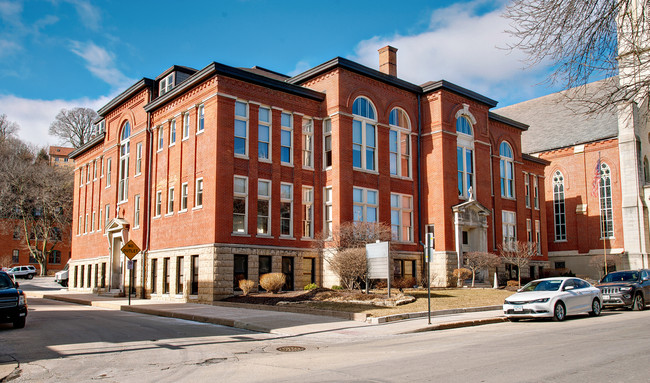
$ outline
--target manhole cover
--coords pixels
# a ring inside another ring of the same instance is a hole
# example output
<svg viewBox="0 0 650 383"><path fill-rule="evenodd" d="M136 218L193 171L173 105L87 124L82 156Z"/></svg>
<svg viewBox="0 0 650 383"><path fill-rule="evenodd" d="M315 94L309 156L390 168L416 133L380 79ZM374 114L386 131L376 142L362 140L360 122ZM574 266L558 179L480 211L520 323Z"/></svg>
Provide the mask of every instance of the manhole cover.
<svg viewBox="0 0 650 383"><path fill-rule="evenodd" d="M277 351L284 352L297 352L304 351L305 349L305 347L297 346L282 346L284 347L279 347L278 346Z"/></svg>

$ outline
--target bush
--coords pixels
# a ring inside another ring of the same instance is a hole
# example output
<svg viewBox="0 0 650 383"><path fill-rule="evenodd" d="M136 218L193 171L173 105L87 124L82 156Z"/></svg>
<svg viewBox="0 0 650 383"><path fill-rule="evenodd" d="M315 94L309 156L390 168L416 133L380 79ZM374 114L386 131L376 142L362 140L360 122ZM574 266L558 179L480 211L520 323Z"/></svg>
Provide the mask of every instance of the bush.
<svg viewBox="0 0 650 383"><path fill-rule="evenodd" d="M379 289L383 289L387 288L387 281L385 280L377 280L374 284L374 288Z"/></svg>
<svg viewBox="0 0 650 383"><path fill-rule="evenodd" d="M453 273L453 277L455 278L457 282L457 286L462 286L464 281L472 276L472 271L466 268L462 268L458 269L454 269Z"/></svg>
<svg viewBox="0 0 650 383"><path fill-rule="evenodd" d="M286 276L282 273L269 273L263 274L260 278L260 286L267 291L274 294L280 291L286 282Z"/></svg>
<svg viewBox="0 0 650 383"><path fill-rule="evenodd" d="M332 290L343 290L345 289L341 286L336 285L332 286Z"/></svg>
<svg viewBox="0 0 650 383"><path fill-rule="evenodd" d="M255 286L255 282L251 280L243 279L239 281L239 288L243 291L243 295L246 296Z"/></svg>
<svg viewBox="0 0 650 383"><path fill-rule="evenodd" d="M319 287L318 285L314 283L311 283L309 284L305 286L304 285L304 290L310 290L317 289Z"/></svg>
<svg viewBox="0 0 650 383"><path fill-rule="evenodd" d="M508 280L506 286L511 288L514 287L519 287L519 283L518 280Z"/></svg>
<svg viewBox="0 0 650 383"><path fill-rule="evenodd" d="M406 276L401 278L396 278L393 282L391 287L394 287L399 289L410 288L411 288L417 284L417 283L414 277L410 276Z"/></svg>

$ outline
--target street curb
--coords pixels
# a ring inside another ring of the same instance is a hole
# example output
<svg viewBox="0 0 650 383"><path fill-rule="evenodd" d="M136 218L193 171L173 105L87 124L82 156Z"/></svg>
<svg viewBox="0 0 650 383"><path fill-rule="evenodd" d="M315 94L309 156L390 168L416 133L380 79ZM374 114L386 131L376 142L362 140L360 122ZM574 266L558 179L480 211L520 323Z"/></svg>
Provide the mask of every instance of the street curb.
<svg viewBox="0 0 650 383"><path fill-rule="evenodd" d="M19 363L15 359L15 358L10 355L0 355L0 382L8 381L7 378L11 378L15 374L16 374L19 367Z"/></svg>
<svg viewBox="0 0 650 383"><path fill-rule="evenodd" d="M398 314L381 317L372 318L368 318L368 322L371 324L379 324L402 320L419 318L428 317L428 312L426 311L421 312ZM431 316L437 316L455 314L499 310L503 309L501 305L495 305L493 306L487 306L464 308L451 309L431 311Z"/></svg>
<svg viewBox="0 0 650 383"><path fill-rule="evenodd" d="M275 306L241 303L217 301L210 304L216 306L251 309L269 311L286 312L304 314L333 317L336 318L364 322L368 319L368 314L362 313L354 313L326 310L308 308L289 305Z"/></svg>
<svg viewBox="0 0 650 383"><path fill-rule="evenodd" d="M478 326L482 325L499 323L508 322L508 319L504 317L499 317L497 318L489 318L467 321L453 322L437 324L415 330L399 333L402 334L420 333L422 332L442 330L453 329L467 327Z"/></svg>

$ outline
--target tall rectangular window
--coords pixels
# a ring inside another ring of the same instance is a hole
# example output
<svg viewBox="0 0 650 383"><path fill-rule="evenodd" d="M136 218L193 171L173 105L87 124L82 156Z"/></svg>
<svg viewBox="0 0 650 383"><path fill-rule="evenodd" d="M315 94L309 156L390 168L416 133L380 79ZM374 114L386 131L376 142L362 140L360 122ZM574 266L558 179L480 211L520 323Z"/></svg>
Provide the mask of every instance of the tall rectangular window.
<svg viewBox="0 0 650 383"><path fill-rule="evenodd" d="M48 263L51 264L60 264L61 262L61 252L58 250L52 250L49 255L48 259Z"/></svg>
<svg viewBox="0 0 650 383"><path fill-rule="evenodd" d="M553 196L554 218L554 223L555 241L566 241L566 221L565 206L564 183L564 178L562 173L558 169L553 176Z"/></svg>
<svg viewBox="0 0 650 383"><path fill-rule="evenodd" d="M410 138L409 133L395 129L391 129L389 133L390 170L390 174L392 175L411 178L410 168L411 170L410 161Z"/></svg>
<svg viewBox="0 0 650 383"><path fill-rule="evenodd" d="M362 121L355 119L353 122L352 138L353 142L353 167L367 170L376 171L376 126L366 121Z"/></svg>
<svg viewBox="0 0 650 383"><path fill-rule="evenodd" d="M84 233L84 234L88 232L89 220L89 215L87 212L85 215ZM33 236L33 233L32 234Z"/></svg>
<svg viewBox="0 0 650 383"><path fill-rule="evenodd" d="M333 221L332 188L331 186L324 188L324 230L326 238L330 238L332 235Z"/></svg>
<svg viewBox="0 0 650 383"><path fill-rule="evenodd" d="M199 287L199 255L192 255L191 260L192 277L190 285L190 295L198 295Z"/></svg>
<svg viewBox="0 0 650 383"><path fill-rule="evenodd" d="M171 187L168 189L167 214L171 214L174 212L174 208L175 188L173 187Z"/></svg>
<svg viewBox="0 0 650 383"><path fill-rule="evenodd" d="M196 180L195 191L195 208L198 207L202 207L203 198L203 178L200 178Z"/></svg>
<svg viewBox="0 0 650 383"><path fill-rule="evenodd" d="M353 218L355 222L377 222L378 196L378 192L375 190L355 187L353 190Z"/></svg>
<svg viewBox="0 0 650 383"><path fill-rule="evenodd" d="M170 269L169 264L170 258L164 258L163 261L163 294L169 294L170 283Z"/></svg>
<svg viewBox="0 0 650 383"><path fill-rule="evenodd" d="M292 150L293 131L292 118L291 114L287 113L282 113L281 116L281 163L292 164Z"/></svg>
<svg viewBox="0 0 650 383"><path fill-rule="evenodd" d="M271 160L271 153L270 149L271 141L271 112L269 108L261 107L259 109L258 136L258 158L261 160Z"/></svg>
<svg viewBox="0 0 650 383"><path fill-rule="evenodd" d="M516 223L515 212L507 211L502 211L502 225L503 245L507 248L511 248L513 243L516 241Z"/></svg>
<svg viewBox="0 0 650 383"><path fill-rule="evenodd" d="M188 183L183 183L181 189L181 207L180 211L185 211L187 210L188 202Z"/></svg>
<svg viewBox="0 0 650 383"><path fill-rule="evenodd" d="M135 172L136 176L141 174L142 154L142 143L138 143L136 146L136 167Z"/></svg>
<svg viewBox="0 0 650 383"><path fill-rule="evenodd" d="M86 167L87 176L86 177L86 183L89 184L91 180L91 168L90 164L87 164Z"/></svg>
<svg viewBox="0 0 650 383"><path fill-rule="evenodd" d="M94 210L92 213L91 230L90 230L91 232L95 230L96 214L96 213Z"/></svg>
<svg viewBox="0 0 650 383"><path fill-rule="evenodd" d="M393 193L391 195L391 223L392 239L398 241L405 242L409 242L413 241L413 217L412 196Z"/></svg>
<svg viewBox="0 0 650 383"><path fill-rule="evenodd" d="M246 255L234 254L233 281L233 288L238 291L242 289L239 288L239 281L242 280L248 279L248 256Z"/></svg>
<svg viewBox="0 0 650 383"><path fill-rule="evenodd" d="M313 188L309 187L302 187L302 210L303 230L302 234L304 238L313 238L314 234L313 221L313 200L314 202Z"/></svg>
<svg viewBox="0 0 650 383"><path fill-rule="evenodd" d="M190 124L190 116L189 112L187 112L183 114L183 140L189 138Z"/></svg>
<svg viewBox="0 0 650 383"><path fill-rule="evenodd" d="M613 219L612 190L611 185L611 171L609 167L606 163L601 163L600 168L599 192L600 208L601 238L614 238Z"/></svg>
<svg viewBox="0 0 650 383"><path fill-rule="evenodd" d="M204 126L205 120L205 107L203 104L198 107L197 118L197 133L203 132L204 130L205 124Z"/></svg>
<svg viewBox="0 0 650 383"><path fill-rule="evenodd" d="M158 127L158 151L162 151L162 150L164 146L164 129L162 125Z"/></svg>
<svg viewBox="0 0 650 383"><path fill-rule="evenodd" d="M19 250L17 249L13 249L12 254L12 263L16 264L19 263Z"/></svg>
<svg viewBox="0 0 650 383"><path fill-rule="evenodd" d="M152 259L151 262L151 268L150 272L151 278L150 276L151 282L151 294L156 294L157 292L157 259Z"/></svg>
<svg viewBox="0 0 650 383"><path fill-rule="evenodd" d="M93 163L93 180L96 180L97 178L97 161L96 159Z"/></svg>
<svg viewBox="0 0 650 383"><path fill-rule="evenodd" d="M234 179L233 213L233 233L245 234L247 231L247 200L248 194L247 190L248 186L248 177L235 176Z"/></svg>
<svg viewBox="0 0 650 383"><path fill-rule="evenodd" d="M177 259L176 272L176 293L179 294L183 294L184 282L184 257L178 257Z"/></svg>
<svg viewBox="0 0 650 383"><path fill-rule="evenodd" d="M303 140L302 144L303 148L303 167L310 168L310 169L314 167L313 160L313 120L309 118L305 118L303 121Z"/></svg>
<svg viewBox="0 0 650 383"><path fill-rule="evenodd" d="M84 168L82 167L81 166L79 175L80 173L79 179L80 183L80 187L82 187L84 183Z"/></svg>
<svg viewBox="0 0 650 383"><path fill-rule="evenodd" d="M535 220L535 234L536 246L538 254L541 254L541 239L540 222L539 220Z"/></svg>
<svg viewBox="0 0 650 383"><path fill-rule="evenodd" d="M539 209L539 193L538 182L538 178L535 174L535 176L533 176L533 180L534 196L533 194L534 200L534 207L535 209Z"/></svg>
<svg viewBox="0 0 650 383"><path fill-rule="evenodd" d="M530 243L534 242L533 241L532 227L532 223L531 219L526 219L527 240Z"/></svg>
<svg viewBox="0 0 650 383"><path fill-rule="evenodd" d="M257 214L257 233L259 234L266 235L270 234L270 222L271 186L271 181L263 180L258 180L258 191Z"/></svg>
<svg viewBox="0 0 650 383"><path fill-rule="evenodd" d="M287 236L291 236L293 233L293 220L292 218L293 214L292 210L293 204L293 184L288 184L282 183L281 185L280 218L280 224L281 228L280 235Z"/></svg>
<svg viewBox="0 0 650 383"><path fill-rule="evenodd" d="M138 228L140 225L140 195L138 194L139 195L135 195L134 212L134 228Z"/></svg>
<svg viewBox="0 0 650 383"><path fill-rule="evenodd" d="M169 135L170 133L169 141L169 145L171 146L175 144L176 140L176 119L172 119L170 122L170 130Z"/></svg>
<svg viewBox="0 0 650 383"><path fill-rule="evenodd" d="M162 191L157 191L156 194L155 212L155 216L158 217L161 215L162 199Z"/></svg>
<svg viewBox="0 0 650 383"><path fill-rule="evenodd" d="M531 206L530 201L531 203L530 196L530 175L527 173L525 173L524 176L525 196L525 202L526 208L530 208Z"/></svg>
<svg viewBox="0 0 650 383"><path fill-rule="evenodd" d="M104 226L107 226L110 220L110 204L107 204L105 207L105 222Z"/></svg>
<svg viewBox="0 0 650 383"><path fill-rule="evenodd" d="M106 287L106 264L104 261L101 265L101 266L100 280L99 287L104 288Z"/></svg>
<svg viewBox="0 0 650 383"><path fill-rule="evenodd" d="M324 168L328 168L332 166L332 141L331 122L330 118L323 121L323 164Z"/></svg>
<svg viewBox="0 0 650 383"><path fill-rule="evenodd" d="M108 158L107 161L107 170L106 183L107 187L111 186L112 165L112 161L111 158Z"/></svg>
<svg viewBox="0 0 650 383"><path fill-rule="evenodd" d="M244 102L237 101L235 104L234 138L234 155L247 156L247 152L248 144L247 146L248 128L248 104Z"/></svg>
<svg viewBox="0 0 650 383"><path fill-rule="evenodd" d="M469 198L469 189L473 187L473 181L474 177L473 170L473 150L469 148L458 146L457 149L457 160L459 197L465 198Z"/></svg>

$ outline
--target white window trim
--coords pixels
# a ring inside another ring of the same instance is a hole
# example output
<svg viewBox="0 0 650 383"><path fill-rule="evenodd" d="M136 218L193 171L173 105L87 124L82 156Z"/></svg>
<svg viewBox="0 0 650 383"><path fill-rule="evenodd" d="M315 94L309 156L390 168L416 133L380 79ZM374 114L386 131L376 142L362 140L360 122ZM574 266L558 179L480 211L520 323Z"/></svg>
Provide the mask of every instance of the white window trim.
<svg viewBox="0 0 650 383"><path fill-rule="evenodd" d="M107 188L111 187L112 175L112 160L111 158L107 158L106 161L107 166L106 173L106 188Z"/></svg>
<svg viewBox="0 0 650 383"><path fill-rule="evenodd" d="M182 119L183 123L182 132L182 141L188 140L190 136L190 115L189 111L182 114L183 118Z"/></svg>
<svg viewBox="0 0 650 383"><path fill-rule="evenodd" d="M135 168L136 171L134 177L142 174L141 170L142 166L142 142L140 142L136 144L136 164Z"/></svg>
<svg viewBox="0 0 650 383"><path fill-rule="evenodd" d="M315 157L314 154L314 119L307 117L303 117L302 124L302 136L303 140L302 145L302 151L303 155L301 156L302 164L303 169L314 170ZM305 148L305 143L307 136L311 144L311 150L307 151ZM312 166L305 165L305 158L307 153L309 153L309 158ZM310 127L310 131L305 129L308 125Z"/></svg>
<svg viewBox="0 0 650 383"><path fill-rule="evenodd" d="M324 224L323 229L328 239L332 238L333 224L333 186L325 186L323 189L323 209L324 207L323 216L323 222ZM327 213L328 209L331 210L330 216L330 220L328 222L328 215ZM328 200L328 192L329 191L330 197Z"/></svg>
<svg viewBox="0 0 650 383"><path fill-rule="evenodd" d="M524 184L525 200L525 204L526 208L531 208L531 197L530 178L530 174L525 172L524 173Z"/></svg>
<svg viewBox="0 0 650 383"><path fill-rule="evenodd" d="M289 234L282 234L282 222L283 218L280 215L280 237L286 238L287 237L294 237L294 221L293 217L294 209L293 199L294 189L294 185L290 183L281 183L280 204L281 208L283 203L289 203L290 205L289 231ZM291 194L290 198L284 198L282 195L282 186L290 186Z"/></svg>
<svg viewBox="0 0 650 383"><path fill-rule="evenodd" d="M353 169L358 171L362 171L374 174L378 174L378 148L377 125L377 121L366 118L358 115L354 115L354 120L361 122L361 166L359 167L355 166L353 161ZM366 154L367 154L368 143L367 140L367 130L366 125L369 124L374 126L375 147L374 145L374 160L373 169L368 169L367 158ZM353 147L359 144L352 143ZM353 132L354 130L354 121L353 123Z"/></svg>
<svg viewBox="0 0 650 383"><path fill-rule="evenodd" d="M180 208L179 213L186 212L187 212L187 208L189 204L189 187L187 182L181 184L180 206ZM185 200L185 205L183 208L183 204Z"/></svg>
<svg viewBox="0 0 650 383"><path fill-rule="evenodd" d="M294 117L291 112L283 111L281 114L281 121L282 119L282 115L285 114L289 115L290 126L284 126L281 122L280 143L280 161L281 165L288 166L293 166L293 162L295 142L293 135L294 125ZM290 135L291 142L289 148L289 162L282 161L282 148L284 147L282 144L282 131L288 131Z"/></svg>
<svg viewBox="0 0 650 383"><path fill-rule="evenodd" d="M250 111L249 104L245 101L241 100L237 100L235 103L235 111L234 113L235 121L243 121L245 124L245 137L243 137L244 141L244 154L236 153L233 145L233 152L235 157L240 158L249 159L249 149L250 125L249 121ZM245 116L240 116L236 114L237 104L243 104L245 107ZM233 124L233 140L242 138L235 135L235 130Z"/></svg>
<svg viewBox="0 0 650 383"><path fill-rule="evenodd" d="M390 154L395 153L397 154L397 165L396 163L397 174L393 174L389 172L392 177L400 178L410 180L412 179L412 150L413 152L411 136L410 118L404 110L400 108L395 108L392 110L398 110L405 114L408 120L408 127L402 127L398 125L389 125L391 131L397 132L397 152L392 152L389 147L389 167L390 165ZM402 136L405 136L408 143L409 152L408 157L408 163L409 175L406 176L402 174L402 169L401 165L403 156L405 156L402 152ZM389 144L390 146L390 131L389 133Z"/></svg>
<svg viewBox="0 0 650 383"><path fill-rule="evenodd" d="M514 155L514 151L511 145L505 141L501 142L500 146L504 143L508 146L513 156L512 158L503 155L499 152L500 164L500 173L501 175L501 166L504 166L504 175L502 178L500 175L500 186L501 197L505 199L516 200L515 170ZM512 178L508 178L508 172L507 172L509 165L512 169L511 174ZM511 188L508 182L511 181ZM503 188L501 185L503 179Z"/></svg>
<svg viewBox="0 0 650 383"><path fill-rule="evenodd" d="M463 193L458 195L459 199L469 199L469 187L466 187L466 181L468 172L467 169L467 150L471 151L472 155L472 184L471 186L473 195L476 196L476 178L475 165L476 161L475 157L475 152L473 142L469 144L465 141L457 140L457 150L462 147L463 165L462 178L463 184ZM459 133L459 137L465 134ZM458 175L458 168L456 172Z"/></svg>
<svg viewBox="0 0 650 383"><path fill-rule="evenodd" d="M175 146L176 142L176 134L177 136L176 127L176 120L175 118L170 120L169 125L170 125L169 130L169 141L168 139L169 145L167 146L171 147ZM173 134L173 142L172 139L172 132Z"/></svg>
<svg viewBox="0 0 650 383"><path fill-rule="evenodd" d="M273 112L272 108L264 106L260 106L258 110L258 161L263 162L272 163L272 145L273 141L272 136L272 112ZM269 131L268 152L268 158L261 158L259 155L259 143L264 141L260 141L259 136L259 126L264 126L268 127ZM259 110L264 109L269 110L269 122L262 121L259 117Z"/></svg>
<svg viewBox="0 0 650 383"><path fill-rule="evenodd" d="M197 112L196 131L196 135L203 133L205 130L205 105L200 103L197 107ZM201 121L203 121L203 128L201 128ZM201 112L203 112L202 116Z"/></svg>
<svg viewBox="0 0 650 383"><path fill-rule="evenodd" d="M513 236L512 237L513 242L517 241L517 227L516 212L510 211L502 210L502 242L503 246L508 247L511 245L506 241L507 235L506 237L507 227L511 227ZM506 222L506 216L512 216L512 222Z"/></svg>
<svg viewBox="0 0 650 383"><path fill-rule="evenodd" d="M379 222L379 190L367 188L359 187L354 186L353 189L353 194L355 189L362 190L362 202L355 202L353 196L353 222L368 222L367 212L368 208L374 208L376 211L376 220L371 222ZM354 221L354 206L361 206L362 210L362 221ZM376 192L377 200L376 204L372 204L368 203L368 194L369 190L371 192Z"/></svg>
<svg viewBox="0 0 650 383"><path fill-rule="evenodd" d="M329 170L333 167L331 163L328 167L326 164L327 160L326 159L326 138L330 136L330 145L332 145L332 128L331 119L327 119L323 120L322 128L323 132L322 150L323 156L323 169L325 170ZM325 130L328 125L329 127L329 133ZM331 147L330 149L330 153L332 153ZM332 156L332 164L333 162L333 154Z"/></svg>
<svg viewBox="0 0 650 383"><path fill-rule="evenodd" d="M155 196L154 210L155 210L154 214L154 218L158 218L161 217L162 211L162 191L158 190L157 189Z"/></svg>
<svg viewBox="0 0 650 383"><path fill-rule="evenodd" d="M166 216L170 216L173 215L174 211L175 187L173 186L168 188L167 200L167 204Z"/></svg>
<svg viewBox="0 0 650 383"><path fill-rule="evenodd" d="M158 128L157 147L157 152L161 152L163 150L164 146L164 129L163 125L160 125Z"/></svg>
<svg viewBox="0 0 650 383"><path fill-rule="evenodd" d="M301 217L302 219L302 228L301 232L302 236L302 239L314 239L314 188L309 186L302 186L302 213ZM306 221L310 223L309 227L310 227L309 233L305 234L305 225ZM309 213L310 211L309 217L305 217L305 206L310 206ZM307 192L310 197L309 199L305 198Z"/></svg>
<svg viewBox="0 0 650 383"><path fill-rule="evenodd" d="M259 233L256 228L256 236L261 237L270 237L273 235L272 232L272 181L267 179L258 179L258 195L257 199L259 203L260 200L264 201L268 201L268 212L267 221L268 233ZM261 183L268 183L269 196L261 195L259 185ZM256 205L256 225L260 216Z"/></svg>
<svg viewBox="0 0 650 383"><path fill-rule="evenodd" d="M205 185L203 181L203 177L201 177L196 179L195 183L194 198L194 205L193 210L200 209L203 207L203 199L204 189ZM198 187L199 183L201 183L202 187L201 188L201 204L197 204L199 188Z"/></svg>
<svg viewBox="0 0 650 383"><path fill-rule="evenodd" d="M395 226L398 226L398 233L397 238L393 238L393 240L399 242L410 243L414 242L413 223L413 197L412 195L397 193L391 193L391 228L394 224L392 221L392 212L397 211L399 215L399 223ZM409 213L410 218L409 227L409 231L410 239L405 239L402 237L404 226L402 218L405 213ZM410 207L408 208L402 206L402 202L404 197L408 197L410 201ZM398 206L393 206L392 200L393 196L398 197Z"/></svg>
<svg viewBox="0 0 650 383"><path fill-rule="evenodd" d="M140 205L140 195L138 194L134 196L134 224L133 228L136 229L140 227L140 210L141 212Z"/></svg>
<svg viewBox="0 0 650 383"><path fill-rule="evenodd" d="M533 195L534 207L535 211L540 209L539 202L539 193L538 176L534 174L533 179L533 191L534 189Z"/></svg>
<svg viewBox="0 0 650 383"><path fill-rule="evenodd" d="M249 200L248 196L249 192L248 177L244 176L239 176L235 175L233 178L233 201L235 197L239 198L243 198L245 202L245 206L243 220L243 232L236 232L234 229L234 209L232 215L233 219L232 226L232 235L248 235L248 218ZM237 179L243 180L245 189L244 192L237 192L234 186L236 178Z"/></svg>

